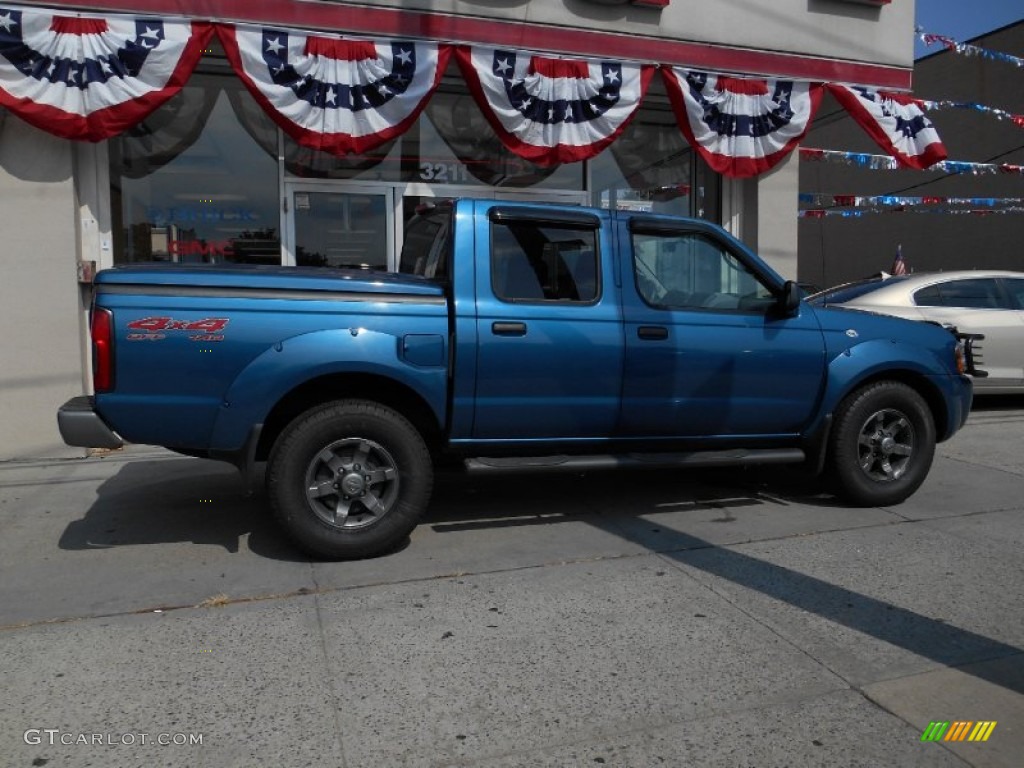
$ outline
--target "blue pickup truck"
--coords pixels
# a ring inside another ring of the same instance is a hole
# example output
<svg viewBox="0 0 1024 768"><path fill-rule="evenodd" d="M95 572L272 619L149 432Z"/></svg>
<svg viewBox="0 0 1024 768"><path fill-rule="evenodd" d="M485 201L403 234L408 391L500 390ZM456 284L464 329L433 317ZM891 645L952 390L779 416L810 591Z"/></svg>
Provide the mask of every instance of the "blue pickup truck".
<svg viewBox="0 0 1024 768"><path fill-rule="evenodd" d="M116 448L124 441L165 446L182 453L230 461L247 473L264 461L267 491L276 519L299 546L318 557L349 558L384 553L407 537L428 505L435 466L454 459L471 470L503 471L801 463L829 477L836 492L857 506L900 503L922 484L932 462L936 442L951 438L967 419L973 395L964 343L940 326L805 304L795 283L784 280L739 241L708 222L645 213L481 200L423 206L408 225L398 274L355 270L157 265L116 268L98 274L91 317L95 395L71 399L57 414L63 438L71 446Z"/></svg>

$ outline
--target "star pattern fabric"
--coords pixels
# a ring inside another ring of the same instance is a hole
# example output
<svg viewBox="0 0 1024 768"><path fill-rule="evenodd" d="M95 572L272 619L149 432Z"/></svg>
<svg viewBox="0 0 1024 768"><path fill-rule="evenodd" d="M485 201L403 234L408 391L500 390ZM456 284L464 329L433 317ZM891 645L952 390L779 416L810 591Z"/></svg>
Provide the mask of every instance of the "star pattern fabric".
<svg viewBox="0 0 1024 768"><path fill-rule="evenodd" d="M510 50L469 47L460 47L456 54L460 68L478 104L506 147L520 156L542 166L584 160L597 155L623 131L639 106L654 70L653 66L602 60L553 59Z"/></svg>
<svg viewBox="0 0 1024 768"><path fill-rule="evenodd" d="M96 17L87 15L62 15L45 9L0 5L0 104L34 126L64 138L97 142L115 136L135 125L178 92L191 75L214 31L210 23L125 16Z"/></svg>
<svg viewBox="0 0 1024 768"><path fill-rule="evenodd" d="M369 41L309 34L285 29L220 25L217 30L230 62L256 100L279 126L301 145L339 155L367 152L405 132L417 118L442 77L451 51L450 47L431 43L388 40Z"/></svg>

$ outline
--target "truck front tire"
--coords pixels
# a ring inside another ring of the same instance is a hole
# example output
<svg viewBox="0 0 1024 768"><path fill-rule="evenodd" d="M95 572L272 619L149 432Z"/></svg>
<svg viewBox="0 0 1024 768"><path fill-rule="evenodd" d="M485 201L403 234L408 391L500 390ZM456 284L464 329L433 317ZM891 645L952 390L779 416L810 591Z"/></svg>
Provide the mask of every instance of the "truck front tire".
<svg viewBox="0 0 1024 768"><path fill-rule="evenodd" d="M274 515L295 543L305 552L327 559L355 559L383 554L401 544L417 524L428 503L433 483L431 458L421 435L400 413L371 401L349 400L325 404L298 416L279 436L270 455L267 472L267 489Z"/></svg>
<svg viewBox="0 0 1024 768"><path fill-rule="evenodd" d="M916 491L926 478L934 457L936 434L933 416L923 398L908 385L893 381L880 381L857 390L846 398L837 410L829 454L829 473L838 495L859 506L882 506L900 503Z"/></svg>

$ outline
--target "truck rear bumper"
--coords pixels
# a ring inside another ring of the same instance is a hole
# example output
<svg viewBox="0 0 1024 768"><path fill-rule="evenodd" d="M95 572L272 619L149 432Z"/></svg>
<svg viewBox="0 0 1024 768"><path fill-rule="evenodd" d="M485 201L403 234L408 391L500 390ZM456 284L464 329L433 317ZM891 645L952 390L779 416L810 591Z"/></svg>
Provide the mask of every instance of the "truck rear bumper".
<svg viewBox="0 0 1024 768"><path fill-rule="evenodd" d="M107 425L94 410L92 398L87 396L79 396L69 400L60 408L57 415L59 430L62 438L67 445L79 447L114 449L123 447L123 440L112 430Z"/></svg>

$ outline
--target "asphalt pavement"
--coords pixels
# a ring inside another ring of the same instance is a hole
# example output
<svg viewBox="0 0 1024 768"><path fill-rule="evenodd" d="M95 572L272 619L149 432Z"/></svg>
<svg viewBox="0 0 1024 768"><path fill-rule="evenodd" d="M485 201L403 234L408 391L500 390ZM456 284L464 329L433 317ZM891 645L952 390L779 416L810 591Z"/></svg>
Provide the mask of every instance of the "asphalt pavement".
<svg viewBox="0 0 1024 768"><path fill-rule="evenodd" d="M1024 398L982 401L961 433L940 447L929 480L909 501L891 508L847 509L799 473L777 468L440 478L428 515L402 550L378 559L340 563L312 562L281 540L261 495L249 496L232 467L139 446L96 458L0 463L0 767L59 766L332 766L386 768L393 766L1019 766L1024 749L1024 516ZM986 741L921 740L933 722L994 724Z"/></svg>

